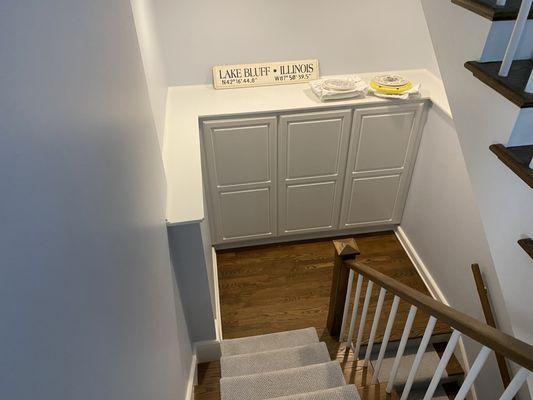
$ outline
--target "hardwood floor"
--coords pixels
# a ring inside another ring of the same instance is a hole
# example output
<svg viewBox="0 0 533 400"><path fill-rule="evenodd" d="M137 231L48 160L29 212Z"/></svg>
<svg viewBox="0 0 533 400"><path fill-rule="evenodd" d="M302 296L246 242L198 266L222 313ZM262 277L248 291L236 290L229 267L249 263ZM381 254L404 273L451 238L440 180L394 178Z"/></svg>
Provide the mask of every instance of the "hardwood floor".
<svg viewBox="0 0 533 400"><path fill-rule="evenodd" d="M354 363L352 358L345 359L344 349L325 331L333 262L333 251L332 238L316 241L272 245L217 252L219 284L223 338L228 339L277 332L314 326L327 346L331 356L342 362L347 382L362 386L369 381L369 371ZM382 272L426 294L429 292L393 232L385 232L355 236L361 253L357 260L367 263ZM195 390L195 400L216 400L220 398L218 383L220 368L218 361L199 365L198 385ZM400 339L410 306L401 301L391 339L393 341ZM410 337L422 337L429 316L418 312ZM376 341L381 341L393 296L387 294ZM366 323L364 338L368 337L379 290L374 288ZM437 324L434 334L448 334L452 331L447 325ZM367 289L365 283L362 294Z"/></svg>

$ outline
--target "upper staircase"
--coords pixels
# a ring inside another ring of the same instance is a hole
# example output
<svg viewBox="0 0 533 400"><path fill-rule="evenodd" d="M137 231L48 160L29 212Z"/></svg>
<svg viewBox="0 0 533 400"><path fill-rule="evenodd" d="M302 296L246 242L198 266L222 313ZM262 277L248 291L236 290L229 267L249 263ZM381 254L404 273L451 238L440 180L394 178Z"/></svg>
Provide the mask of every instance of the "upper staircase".
<svg viewBox="0 0 533 400"><path fill-rule="evenodd" d="M491 143L489 148L503 164L533 190L533 130L531 124L533 120L533 45L533 0L452 0L453 3L490 20L492 25L486 41L483 53L478 60L466 61L464 65L479 80L520 108L515 125L509 133L508 143ZM532 240L526 236L516 241L533 260L532 252L523 243L528 243ZM497 192L501 189L499 184L493 192ZM486 198L493 197L485 194ZM491 116L485 118L490 121ZM493 112L492 118L497 114Z"/></svg>
<svg viewBox="0 0 533 400"><path fill-rule="evenodd" d="M505 1L491 0L452 0L452 3L459 5L488 19L492 21L501 21L514 20L517 18L521 4L521 0L509 0ZM529 14L529 19L533 19L533 10Z"/></svg>

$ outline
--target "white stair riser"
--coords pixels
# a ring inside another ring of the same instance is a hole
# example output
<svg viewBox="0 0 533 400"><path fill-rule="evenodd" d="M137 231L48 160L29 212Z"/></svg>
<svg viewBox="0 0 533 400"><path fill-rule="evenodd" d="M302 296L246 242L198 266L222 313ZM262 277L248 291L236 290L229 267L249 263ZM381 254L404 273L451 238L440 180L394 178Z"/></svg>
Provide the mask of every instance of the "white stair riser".
<svg viewBox="0 0 533 400"><path fill-rule="evenodd" d="M498 21L492 23L485 46L481 55L480 61L485 62L498 61L502 61L514 26L514 21ZM527 24L515 58L516 59L530 59L533 55L533 20L529 20Z"/></svg>

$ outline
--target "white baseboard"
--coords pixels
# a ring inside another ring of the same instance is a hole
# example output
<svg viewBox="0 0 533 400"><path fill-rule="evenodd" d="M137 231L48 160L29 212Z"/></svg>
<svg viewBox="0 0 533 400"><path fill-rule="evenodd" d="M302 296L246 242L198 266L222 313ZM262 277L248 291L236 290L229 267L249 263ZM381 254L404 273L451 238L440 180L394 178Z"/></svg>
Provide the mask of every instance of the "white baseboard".
<svg viewBox="0 0 533 400"><path fill-rule="evenodd" d="M195 353L193 353L191 364L188 381L187 386L186 396L185 399L188 400L194 400L194 387L197 383L197 357Z"/></svg>
<svg viewBox="0 0 533 400"><path fill-rule="evenodd" d="M194 343L194 350L197 359L197 363L209 362L219 360L221 356L220 345L220 340L208 340L206 341L200 341Z"/></svg>
<svg viewBox="0 0 533 400"><path fill-rule="evenodd" d="M424 263L404 231L401 226L397 226L395 229L396 236L419 274L433 297L438 300L447 305L449 304L445 296L438 286L436 282L431 275L428 268Z"/></svg>
<svg viewBox="0 0 533 400"><path fill-rule="evenodd" d="M215 250L224 250L236 248L265 245L319 239L345 237L353 235L368 233L390 231L394 229L396 225L390 224L384 224L378 226L353 228L351 229L340 230L321 232L315 232L303 234L285 235L263 239L259 239L250 241L241 241L235 242L214 244Z"/></svg>
<svg viewBox="0 0 533 400"><path fill-rule="evenodd" d="M432 276L422 259L419 255L401 226L397 226L395 229L396 236L427 287L433 298L449 306L450 304ZM465 372L465 376L469 373L470 367L466 354L466 350L462 336L458 342L458 351L455 352L459 362ZM470 400L477 400L477 394L474 386L467 397Z"/></svg>
<svg viewBox="0 0 533 400"><path fill-rule="evenodd" d="M194 386L198 384L197 365L200 363L218 360L220 359L220 342L217 340L213 340L209 341L201 341L193 343L193 352L189 374L185 400L194 400Z"/></svg>
<svg viewBox="0 0 533 400"><path fill-rule="evenodd" d="M216 252L214 247L212 247L212 257L213 275L215 303L215 323L216 339L220 342L222 339L222 326L221 317L220 300L219 289L218 270Z"/></svg>

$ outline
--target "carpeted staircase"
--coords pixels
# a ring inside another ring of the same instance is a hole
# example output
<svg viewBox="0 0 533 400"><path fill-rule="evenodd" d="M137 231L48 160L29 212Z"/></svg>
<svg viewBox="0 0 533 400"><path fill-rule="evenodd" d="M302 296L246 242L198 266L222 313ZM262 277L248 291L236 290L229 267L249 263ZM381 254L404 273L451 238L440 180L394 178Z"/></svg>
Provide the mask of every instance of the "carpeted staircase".
<svg viewBox="0 0 533 400"><path fill-rule="evenodd" d="M355 386L346 384L339 362L331 360L325 344L320 342L315 328L297 330L238 339L224 340L221 344L221 400L261 400L265 399L292 400L341 400L360 399Z"/></svg>
<svg viewBox="0 0 533 400"><path fill-rule="evenodd" d="M440 347L444 348L449 338L449 335L436 335L430 342L423 356L409 395L409 400L422 400L437 368L440 361L440 356L436 349ZM449 367L444 371L439 385L433 396L433 400L446 400L453 399L459 388L459 384L465 376L455 357L452 357ZM410 339L407 344L403 354L401 363L395 380L394 389L397 393L401 395L406 384L408 377L420 344L420 339ZM378 375L378 382L387 382L392 368L397 351L398 342L390 342L384 357L381 369ZM370 364L375 367L379 346L372 352ZM364 357L366 348L363 346L360 352L360 358Z"/></svg>
<svg viewBox="0 0 533 400"><path fill-rule="evenodd" d="M288 400L337 400L360 399L356 385L347 385L339 361L332 361L325 343L320 342L315 327L299 330L221 341L221 376L220 387L222 400L263 400L267 399ZM422 399L440 359L434 346L430 345L425 353L408 400ZM408 344L399 368L392 398L398 398L397 393L401 394L419 344L419 340L414 340ZM396 353L395 343L391 343L386 353L379 376L379 382L386 382ZM453 372L443 374L443 382L461 380L463 375L461 370L456 376ZM433 398L440 400L449 399L449 394L440 385ZM359 357L364 357L364 346ZM370 400L374 397L364 396Z"/></svg>

